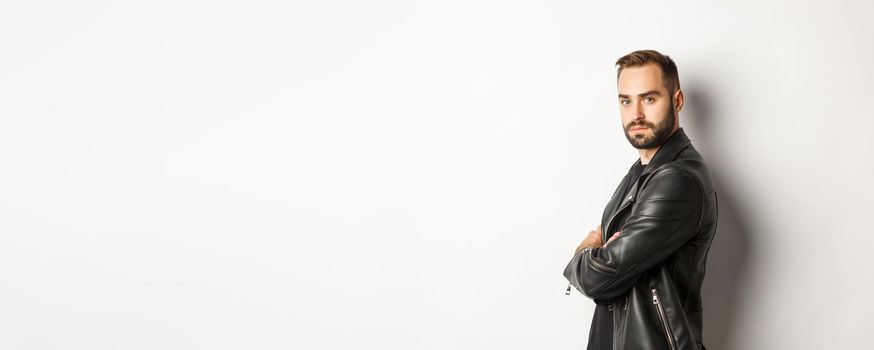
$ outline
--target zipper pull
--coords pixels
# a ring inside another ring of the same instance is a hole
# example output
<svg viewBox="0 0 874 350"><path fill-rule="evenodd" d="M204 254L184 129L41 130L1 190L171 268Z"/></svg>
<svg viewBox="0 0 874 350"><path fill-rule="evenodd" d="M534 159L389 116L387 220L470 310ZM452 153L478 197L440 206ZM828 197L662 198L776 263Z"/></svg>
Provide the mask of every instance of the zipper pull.
<svg viewBox="0 0 874 350"><path fill-rule="evenodd" d="M571 284L569 283L565 294L568 295L570 295L571 291Z"/></svg>
<svg viewBox="0 0 874 350"><path fill-rule="evenodd" d="M608 311L612 312L614 308L614 306L613 302L609 302L608 305Z"/></svg>
<svg viewBox="0 0 874 350"><path fill-rule="evenodd" d="M658 305L659 301L655 288L652 288L653 296L653 303Z"/></svg>

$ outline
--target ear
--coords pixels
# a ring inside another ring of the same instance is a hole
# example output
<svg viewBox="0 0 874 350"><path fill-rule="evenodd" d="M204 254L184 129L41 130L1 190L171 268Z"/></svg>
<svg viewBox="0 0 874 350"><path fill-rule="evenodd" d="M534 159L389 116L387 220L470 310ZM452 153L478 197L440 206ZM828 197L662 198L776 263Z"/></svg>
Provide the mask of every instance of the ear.
<svg viewBox="0 0 874 350"><path fill-rule="evenodd" d="M673 98L672 100L674 104L674 108L676 112L679 112L682 108L684 104L684 95L682 90L678 89L674 94Z"/></svg>

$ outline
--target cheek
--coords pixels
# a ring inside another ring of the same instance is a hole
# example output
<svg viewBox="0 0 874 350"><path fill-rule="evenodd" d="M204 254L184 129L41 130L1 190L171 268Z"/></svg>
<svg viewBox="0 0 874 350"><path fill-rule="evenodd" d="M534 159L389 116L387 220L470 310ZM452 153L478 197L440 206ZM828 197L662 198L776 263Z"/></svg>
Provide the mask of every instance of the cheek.
<svg viewBox="0 0 874 350"><path fill-rule="evenodd" d="M645 108L647 119L654 121L658 121L655 119L660 119L669 112L669 105L665 104L656 104L654 105L650 105Z"/></svg>

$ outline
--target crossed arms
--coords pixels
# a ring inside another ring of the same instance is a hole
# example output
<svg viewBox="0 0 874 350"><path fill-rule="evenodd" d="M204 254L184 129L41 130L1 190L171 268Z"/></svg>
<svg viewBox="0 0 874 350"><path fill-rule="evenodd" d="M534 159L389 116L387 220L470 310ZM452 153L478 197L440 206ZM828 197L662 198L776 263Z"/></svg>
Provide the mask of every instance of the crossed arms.
<svg viewBox="0 0 874 350"><path fill-rule="evenodd" d="M607 243L601 246L600 231L594 239L592 233L580 245L564 272L565 277L582 293L594 299L612 299L628 291L643 273L664 260L690 239L697 232L701 218L703 201L703 189L696 177L686 170L675 166L668 166L653 174L646 185L642 188L621 231L621 235L615 233Z"/></svg>

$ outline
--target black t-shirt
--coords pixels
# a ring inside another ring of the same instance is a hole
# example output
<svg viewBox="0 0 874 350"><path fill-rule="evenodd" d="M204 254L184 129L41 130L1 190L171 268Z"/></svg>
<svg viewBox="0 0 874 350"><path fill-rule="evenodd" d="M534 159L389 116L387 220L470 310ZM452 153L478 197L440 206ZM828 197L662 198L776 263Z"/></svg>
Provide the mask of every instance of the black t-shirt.
<svg viewBox="0 0 874 350"><path fill-rule="evenodd" d="M613 350L612 344L613 318L607 304L599 302L596 306L591 325L587 350ZM627 197L628 192L641 175L646 166L639 161L633 164L629 171L631 178L623 190ZM616 232L607 232L608 239Z"/></svg>

